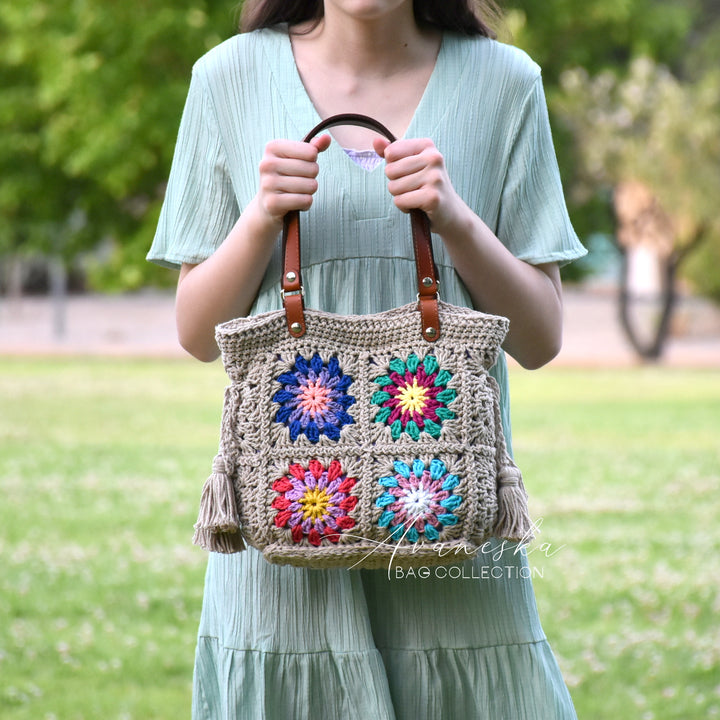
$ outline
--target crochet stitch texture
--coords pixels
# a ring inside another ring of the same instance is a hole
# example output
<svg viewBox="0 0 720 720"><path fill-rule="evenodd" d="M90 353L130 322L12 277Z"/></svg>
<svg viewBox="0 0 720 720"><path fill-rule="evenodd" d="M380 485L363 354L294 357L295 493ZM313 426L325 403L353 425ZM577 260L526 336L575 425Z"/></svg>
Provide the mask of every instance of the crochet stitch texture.
<svg viewBox="0 0 720 720"><path fill-rule="evenodd" d="M316 351L309 361L301 355L297 355L293 367L279 376L276 381L283 387L273 397L273 401L281 406L275 415L275 421L286 425L289 429L291 442L296 440L303 433L311 442L316 443L323 434L334 440L339 440L342 426L354 423L353 418L346 411L355 402L355 398L346 392L352 383L352 377L343 374L336 357L331 357L326 364Z"/></svg>
<svg viewBox="0 0 720 720"><path fill-rule="evenodd" d="M403 432L418 441L421 432L425 432L437 439L441 434L442 421L454 418L456 414L447 407L456 399L456 390L446 387L453 376L446 370L440 370L436 356L429 353L422 360L414 353L410 353L405 360L401 358L393 358L389 363L389 375L381 375L373 380L382 388L373 394L370 402L381 406L374 419L389 426L393 439L397 440Z"/></svg>
<svg viewBox="0 0 720 720"><path fill-rule="evenodd" d="M358 500L357 496L350 494L356 482L356 478L349 478L343 474L341 463L334 459L326 469L318 460L311 460L307 468L297 464L290 465L288 474L272 484L272 489L280 495L272 502L272 507L279 511L275 517L275 524L277 528L290 527L293 543L300 544L306 536L311 545L318 547L324 538L335 544L343 531L352 529L355 525L355 520L347 514L354 509Z"/></svg>
<svg viewBox="0 0 720 720"><path fill-rule="evenodd" d="M463 497L453 492L460 482L458 476L448 473L445 464L436 458L427 465L419 459L410 464L396 460L394 464L395 475L381 477L377 482L386 490L376 499L375 504L384 510L378 520L378 526L389 528L391 537L417 543L422 533L426 539L433 541L441 540L445 527L456 525L460 518L453 512L463 503Z"/></svg>
<svg viewBox="0 0 720 720"><path fill-rule="evenodd" d="M288 335L284 310L238 319L217 326L216 337L231 384L226 388L219 454L205 490L194 542L213 551L238 552L246 542L261 550L270 562L317 567L385 567L389 562L409 566L453 563L476 552L487 538L494 535L514 540L530 540L525 492L520 474L507 453L500 420L498 387L487 371L494 364L508 327L507 319L440 302L441 338L432 344L423 339L415 303L374 315L342 316L306 308L307 333L299 340Z"/></svg>

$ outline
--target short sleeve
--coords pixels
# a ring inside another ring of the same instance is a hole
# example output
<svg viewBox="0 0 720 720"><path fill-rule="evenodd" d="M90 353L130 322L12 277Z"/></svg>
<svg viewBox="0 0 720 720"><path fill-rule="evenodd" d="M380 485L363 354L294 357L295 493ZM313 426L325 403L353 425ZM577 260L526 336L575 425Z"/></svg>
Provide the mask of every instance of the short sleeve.
<svg viewBox="0 0 720 720"><path fill-rule="evenodd" d="M214 110L201 68L195 64L188 94L183 112L166 192L154 240L147 256L148 260L167 267L177 268L183 263L199 263L211 255L228 234L239 216L238 206L230 177Z"/></svg>
<svg viewBox="0 0 720 720"><path fill-rule="evenodd" d="M497 235L516 257L532 264L556 262L562 265L583 256L587 252L578 239L570 220L566 205L550 128L547 106L541 78L538 74L525 102L516 127L511 147L508 167L502 192Z"/></svg>

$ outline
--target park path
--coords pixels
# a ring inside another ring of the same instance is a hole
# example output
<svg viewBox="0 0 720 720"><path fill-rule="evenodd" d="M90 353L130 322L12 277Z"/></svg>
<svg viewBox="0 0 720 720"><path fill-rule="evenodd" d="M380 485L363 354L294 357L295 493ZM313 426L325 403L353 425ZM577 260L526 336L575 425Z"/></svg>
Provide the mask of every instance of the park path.
<svg viewBox="0 0 720 720"><path fill-rule="evenodd" d="M46 297L30 297L15 301L0 300L0 355L54 356L75 355L136 357L189 357L178 345L175 333L172 292L145 292L123 296L79 295L67 298L64 335L57 337L54 328L53 307ZM614 291L608 287L570 287L565 288L565 328L563 349L552 365L587 367L622 366L637 364L637 359L621 332L618 322ZM696 298L682 298L677 311L674 333L662 363L667 366L720 368L720 308Z"/></svg>

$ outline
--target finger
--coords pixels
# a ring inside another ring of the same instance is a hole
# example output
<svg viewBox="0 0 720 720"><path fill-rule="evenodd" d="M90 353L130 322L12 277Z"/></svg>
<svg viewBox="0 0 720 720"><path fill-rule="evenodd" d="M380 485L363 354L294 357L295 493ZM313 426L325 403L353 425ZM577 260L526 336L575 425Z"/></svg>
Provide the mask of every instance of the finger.
<svg viewBox="0 0 720 720"><path fill-rule="evenodd" d="M265 155L273 157L302 160L306 161L313 162L317 159L318 149L311 143L306 143L301 141L283 140L273 140L266 145L265 150Z"/></svg>
<svg viewBox="0 0 720 720"><path fill-rule="evenodd" d="M330 146L331 142L331 136L328 134L324 134L311 140L310 143L316 148L318 152L323 152Z"/></svg>
<svg viewBox="0 0 720 720"><path fill-rule="evenodd" d="M421 209L428 213L432 213L437 206L437 195L423 186L423 188L401 194L394 197L394 205L404 212L409 212L414 209Z"/></svg>
<svg viewBox="0 0 720 720"><path fill-rule="evenodd" d="M381 137L373 138L373 147L375 151L379 156L384 158L386 149L391 143L385 138Z"/></svg>
<svg viewBox="0 0 720 720"><path fill-rule="evenodd" d="M286 177L316 178L319 173L319 167L317 163L291 159L285 159L277 164L275 172L279 175Z"/></svg>
<svg viewBox="0 0 720 720"><path fill-rule="evenodd" d="M408 156L416 155L430 148L434 148L434 143L429 138L418 138L416 139L400 139L390 144L385 151L384 156L387 162L394 162Z"/></svg>
<svg viewBox="0 0 720 720"><path fill-rule="evenodd" d="M269 213L274 216L279 217L286 215L289 211L298 210L303 211L307 210L311 207L313 200L313 196L308 194L278 194L276 195L271 195L266 204Z"/></svg>
<svg viewBox="0 0 720 720"><path fill-rule="evenodd" d="M266 154L261 161L259 165L259 170L262 175L277 175L289 177L300 177L313 178L317 176L319 171L318 163L309 161Z"/></svg>
<svg viewBox="0 0 720 720"><path fill-rule="evenodd" d="M411 155L391 162L387 161L385 171L386 177L390 180L395 180L407 176L421 172L427 168L428 164L428 160L423 154L418 155Z"/></svg>
<svg viewBox="0 0 720 720"><path fill-rule="evenodd" d="M388 179L395 179L415 173L426 173L426 180L434 183L442 180L446 173L444 158L440 152L433 146L424 148L419 154L412 154L387 163L385 172Z"/></svg>
<svg viewBox="0 0 720 720"><path fill-rule="evenodd" d="M293 176L272 175L265 177L261 183L264 192L272 194L305 194L312 195L318 190L318 183L316 179L312 178Z"/></svg>
<svg viewBox="0 0 720 720"><path fill-rule="evenodd" d="M388 190L396 200L396 204L403 209L418 208L430 213L435 211L443 197L447 197L448 185L437 170L426 169L422 172L410 175L388 182ZM398 204L399 200L402 206Z"/></svg>
<svg viewBox="0 0 720 720"><path fill-rule="evenodd" d="M403 175L396 179L388 181L387 188L391 195L397 196L418 190L425 185L422 174L420 173L414 173L409 175Z"/></svg>

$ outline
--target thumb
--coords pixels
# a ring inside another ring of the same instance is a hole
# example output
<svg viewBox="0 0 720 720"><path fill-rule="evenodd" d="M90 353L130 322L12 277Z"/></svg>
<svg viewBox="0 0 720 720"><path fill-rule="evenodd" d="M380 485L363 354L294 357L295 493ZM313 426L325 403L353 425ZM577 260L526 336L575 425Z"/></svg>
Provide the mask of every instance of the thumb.
<svg viewBox="0 0 720 720"><path fill-rule="evenodd" d="M385 151L390 144L390 143L387 139L380 137L373 139L373 147L375 151L379 156L384 158Z"/></svg>
<svg viewBox="0 0 720 720"><path fill-rule="evenodd" d="M330 146L331 142L331 137L328 133L312 139L310 142L319 152L323 152Z"/></svg>

